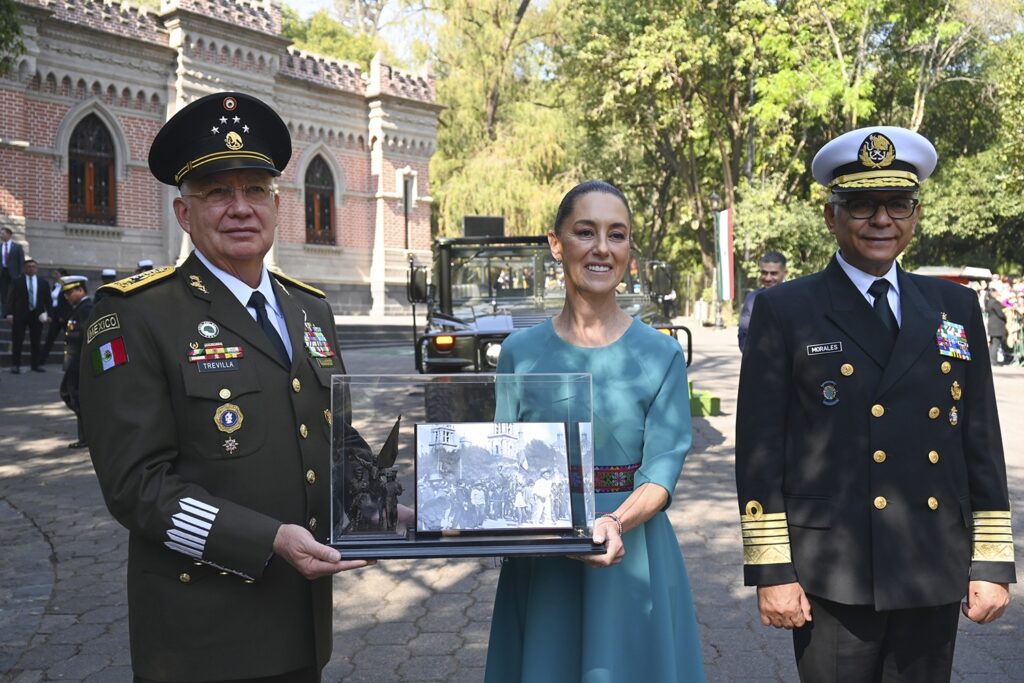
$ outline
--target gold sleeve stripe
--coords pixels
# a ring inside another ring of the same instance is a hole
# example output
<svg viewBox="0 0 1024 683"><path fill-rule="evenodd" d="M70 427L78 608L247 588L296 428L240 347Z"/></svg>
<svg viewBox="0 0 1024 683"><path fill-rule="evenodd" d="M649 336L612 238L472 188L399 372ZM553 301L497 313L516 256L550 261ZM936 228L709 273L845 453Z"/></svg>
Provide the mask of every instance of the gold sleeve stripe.
<svg viewBox="0 0 1024 683"><path fill-rule="evenodd" d="M972 513L973 523L972 561L981 562L1014 562L1013 540L1010 511L976 511Z"/></svg>
<svg viewBox="0 0 1024 683"><path fill-rule="evenodd" d="M760 565L786 563L791 562L791 556L786 513L764 513L763 508L757 500L751 500L745 506L745 514L741 514L741 531L744 547L744 565Z"/></svg>
<svg viewBox="0 0 1024 683"><path fill-rule="evenodd" d="M1011 511L976 511L972 513L974 521L981 519L990 519L1011 520Z"/></svg>

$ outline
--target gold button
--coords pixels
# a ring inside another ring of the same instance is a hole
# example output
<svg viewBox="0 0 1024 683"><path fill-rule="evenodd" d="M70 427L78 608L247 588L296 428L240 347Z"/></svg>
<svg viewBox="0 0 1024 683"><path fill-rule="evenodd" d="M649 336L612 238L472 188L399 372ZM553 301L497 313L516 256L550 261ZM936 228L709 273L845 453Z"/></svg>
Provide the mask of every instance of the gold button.
<svg viewBox="0 0 1024 683"><path fill-rule="evenodd" d="M181 573L179 576L179 581L184 584L186 584L190 582L191 578L190 574L186 573Z"/></svg>
<svg viewBox="0 0 1024 683"><path fill-rule="evenodd" d="M308 430L305 424L301 424L299 430L300 436L304 439L308 437Z"/></svg>
<svg viewBox="0 0 1024 683"><path fill-rule="evenodd" d="M854 368L850 363L846 363L841 366L840 371L843 376L850 376L854 374Z"/></svg>
<svg viewBox="0 0 1024 683"><path fill-rule="evenodd" d="M928 459L932 464L936 464L939 460L939 455L937 451L932 450L928 454Z"/></svg>
<svg viewBox="0 0 1024 683"><path fill-rule="evenodd" d="M315 531L315 530L317 526L317 520L315 517L311 517L308 523L308 527L310 531Z"/></svg>
<svg viewBox="0 0 1024 683"><path fill-rule="evenodd" d="M947 361L943 361L940 367L942 374L949 374L951 371L951 364Z"/></svg>
<svg viewBox="0 0 1024 683"><path fill-rule="evenodd" d="M307 483L311 485L315 484L316 480L316 474L312 469L308 469L305 476Z"/></svg>
<svg viewBox="0 0 1024 683"><path fill-rule="evenodd" d="M881 417L884 415L885 411L884 407L880 404L876 404L871 407L871 414L875 417Z"/></svg>
<svg viewBox="0 0 1024 683"><path fill-rule="evenodd" d="M939 506L938 500L934 497L929 497L927 502L928 506L931 510L936 510Z"/></svg>
<svg viewBox="0 0 1024 683"><path fill-rule="evenodd" d="M301 389L301 381L297 378L293 378L292 383L292 388L295 393L299 393Z"/></svg>
<svg viewBox="0 0 1024 683"><path fill-rule="evenodd" d="M885 497L879 496L874 499L873 503L876 509L880 510L884 509L887 505L887 501Z"/></svg>
<svg viewBox="0 0 1024 683"><path fill-rule="evenodd" d="M884 450L876 450L873 455L873 458L876 463L882 463L886 461L887 455Z"/></svg>
<svg viewBox="0 0 1024 683"><path fill-rule="evenodd" d="M939 407L933 407L929 409L928 415L930 419L935 419L939 416L940 412Z"/></svg>
<svg viewBox="0 0 1024 683"><path fill-rule="evenodd" d="M225 571L220 571L219 574L221 576L227 576L229 572Z"/></svg>
<svg viewBox="0 0 1024 683"><path fill-rule="evenodd" d="M230 390L226 388L222 388L219 392L219 396L222 400L226 400L230 398L232 394Z"/></svg>
<svg viewBox="0 0 1024 683"><path fill-rule="evenodd" d="M203 566L203 563L201 562L196 561L192 563L194 564L192 565L199 567Z"/></svg>
<svg viewBox="0 0 1024 683"><path fill-rule="evenodd" d="M254 582L255 581L251 579L247 579L243 582L246 584L253 584Z"/></svg>

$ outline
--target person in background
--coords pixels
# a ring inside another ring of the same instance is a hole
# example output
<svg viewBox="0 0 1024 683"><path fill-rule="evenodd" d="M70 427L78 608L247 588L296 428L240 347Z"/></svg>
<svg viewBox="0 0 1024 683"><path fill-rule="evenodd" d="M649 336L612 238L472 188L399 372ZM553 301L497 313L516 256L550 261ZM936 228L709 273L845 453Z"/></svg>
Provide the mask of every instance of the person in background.
<svg viewBox="0 0 1024 683"><path fill-rule="evenodd" d="M495 600L485 675L487 683L538 681L632 681L693 683L704 680L700 639L687 575L676 534L665 512L692 440L685 363L679 342L624 312L616 302L616 290L630 264L631 214L623 192L606 182L590 181L576 186L563 198L548 238L553 258L563 266L566 302L557 317L512 335L504 342L497 372L501 374L559 373L592 373L593 384L595 520L592 541L607 545L605 554L571 557L509 558L503 563ZM497 421L550 421L551 405L516 394L514 389L498 395ZM530 491L517 490L514 506L519 507L519 496Z"/></svg>
<svg viewBox="0 0 1024 683"><path fill-rule="evenodd" d="M135 270L134 274L137 274L152 270L154 269L154 262L150 259L142 259L138 261L136 270Z"/></svg>
<svg viewBox="0 0 1024 683"><path fill-rule="evenodd" d="M22 275L25 259L24 251L21 245L13 241L13 233L8 227L1 227L0 232L0 314L6 317L9 313L7 306L7 301L11 284Z"/></svg>
<svg viewBox="0 0 1024 683"><path fill-rule="evenodd" d="M62 279L62 295L71 309L66 324L63 367L64 373L60 387L60 395L65 404L76 415L77 435L76 440L68 444L68 448L74 449L85 448L87 444L82 423L79 393L80 363L87 321L93 308L93 300L88 296L86 276L70 275Z"/></svg>
<svg viewBox="0 0 1024 683"><path fill-rule="evenodd" d="M103 285L110 284L116 281L117 279L116 271L111 268L106 268L101 271L101 285L95 296L95 302L97 303L107 296L109 295L109 290L103 289Z"/></svg>
<svg viewBox="0 0 1024 683"><path fill-rule="evenodd" d="M50 293L50 286L47 279L38 275L38 265L35 260L30 258L25 261L23 274L14 280L8 293L7 312L7 319L12 322L12 360L11 373L16 374L20 373L20 364L25 332L28 331L30 343L30 366L32 371L44 373L41 342L43 325L48 321L51 308Z"/></svg>
<svg viewBox="0 0 1024 683"><path fill-rule="evenodd" d="M46 365L54 344L58 336L64 335L67 322L70 316L71 308L62 292L63 280L69 273L67 269L58 268L51 271L52 283L50 291L51 309L50 318L41 352L41 365Z"/></svg>
<svg viewBox="0 0 1024 683"><path fill-rule="evenodd" d="M996 365L1009 363L1012 355L1012 349L1007 343L1007 315L1003 304L999 296L999 292L994 288L989 288L984 311L987 315L987 330L989 338L989 353L991 365ZM1002 363L999 357L1002 353Z"/></svg>
<svg viewBox="0 0 1024 683"><path fill-rule="evenodd" d="M759 261L759 282L761 287L748 293L745 298L741 310L738 332L738 342L741 353L744 348L754 302L757 296L764 291L784 281L787 275L786 260L784 255L776 251L767 251Z"/></svg>

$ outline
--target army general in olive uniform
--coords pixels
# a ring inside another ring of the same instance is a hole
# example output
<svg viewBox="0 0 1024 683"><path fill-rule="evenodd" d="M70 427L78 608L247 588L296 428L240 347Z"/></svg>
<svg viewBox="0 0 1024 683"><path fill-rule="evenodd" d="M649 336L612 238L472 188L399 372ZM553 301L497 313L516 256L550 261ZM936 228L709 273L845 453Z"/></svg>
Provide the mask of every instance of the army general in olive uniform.
<svg viewBox="0 0 1024 683"><path fill-rule="evenodd" d="M741 370L737 417L736 469L747 585L756 585L762 623L793 630L798 670L803 681L949 681L960 607L971 620L984 623L1000 617L1008 602L1008 583L1015 580L1010 511L1001 438L981 312L973 291L954 283L908 274L894 262L912 237L921 211L917 191L938 161L933 145L921 135L901 128L879 127L848 132L824 146L811 165L815 178L830 190L823 217L839 248L824 271L767 290L756 298Z"/></svg>
<svg viewBox="0 0 1024 683"><path fill-rule="evenodd" d="M174 205L176 217L197 248L180 267L150 270L103 287L111 294L98 303L86 331L81 382L84 422L95 468L109 511L130 531L128 589L132 663L137 681L318 681L332 649L331 574L367 564L342 560L338 552L325 544L329 527L330 377L342 370L331 309L320 291L266 270L263 261L273 242L280 200L272 183L290 159L291 141L282 120L260 101L240 93L218 93L187 105L164 126L151 146L149 167L158 180L181 188Z"/></svg>

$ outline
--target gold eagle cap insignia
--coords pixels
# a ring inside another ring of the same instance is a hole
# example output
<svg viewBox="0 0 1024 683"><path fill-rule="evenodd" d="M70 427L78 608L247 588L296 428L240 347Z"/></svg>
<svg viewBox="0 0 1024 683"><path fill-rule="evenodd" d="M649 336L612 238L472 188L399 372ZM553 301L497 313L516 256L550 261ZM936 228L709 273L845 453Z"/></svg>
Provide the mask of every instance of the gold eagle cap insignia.
<svg viewBox="0 0 1024 683"><path fill-rule="evenodd" d="M224 141L227 148L234 151L240 150L244 146L242 138L236 131L231 131L227 133Z"/></svg>
<svg viewBox="0 0 1024 683"><path fill-rule="evenodd" d="M889 138L880 133L872 133L861 143L858 160L867 168L876 169L889 167L895 161L895 146Z"/></svg>

